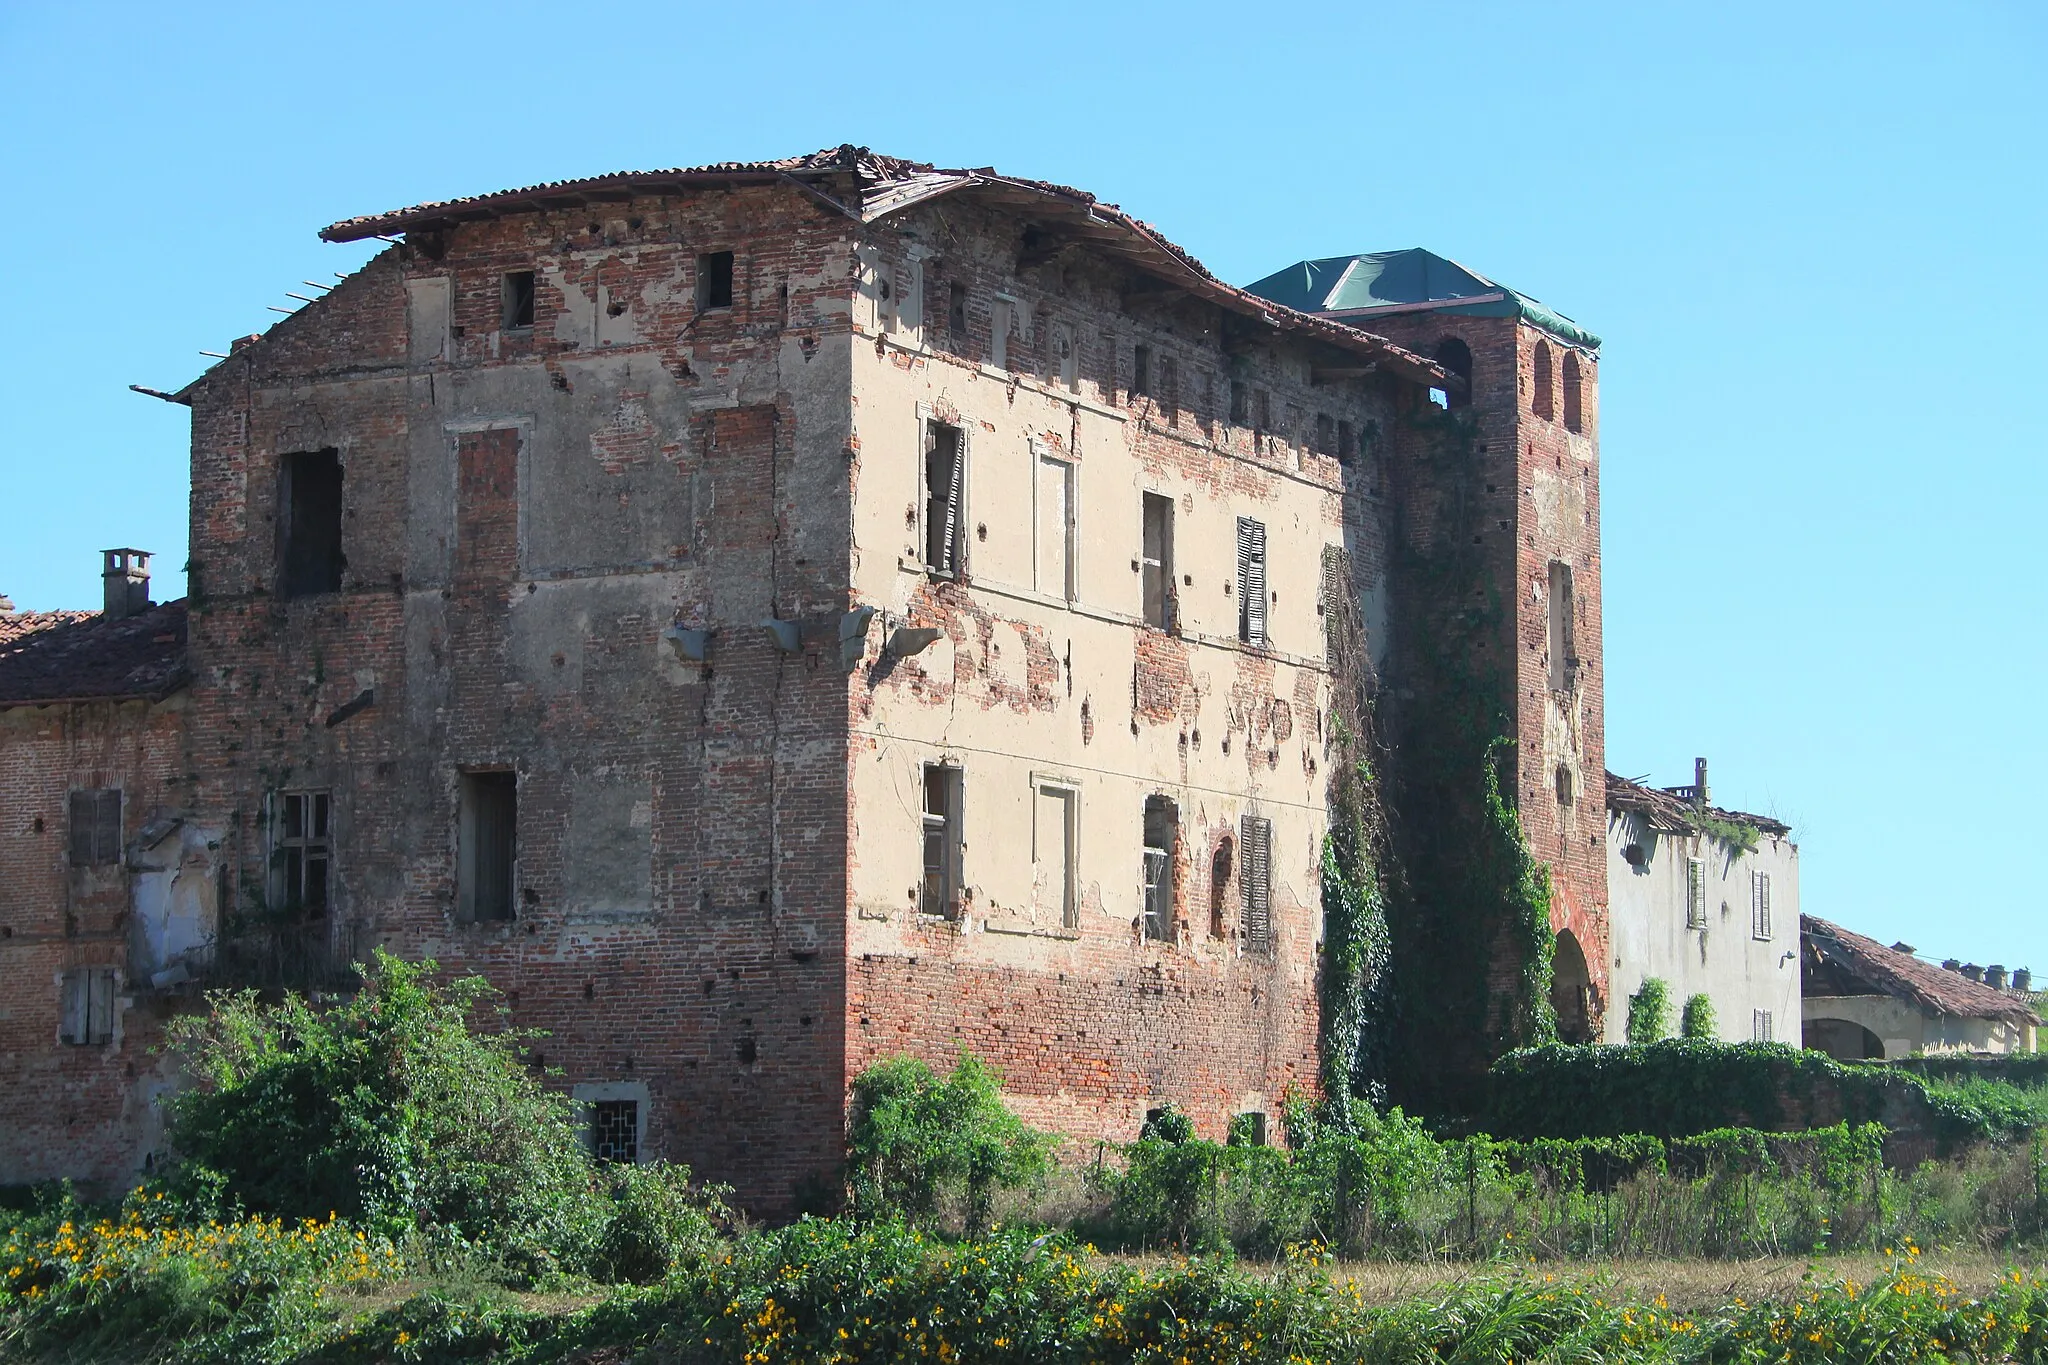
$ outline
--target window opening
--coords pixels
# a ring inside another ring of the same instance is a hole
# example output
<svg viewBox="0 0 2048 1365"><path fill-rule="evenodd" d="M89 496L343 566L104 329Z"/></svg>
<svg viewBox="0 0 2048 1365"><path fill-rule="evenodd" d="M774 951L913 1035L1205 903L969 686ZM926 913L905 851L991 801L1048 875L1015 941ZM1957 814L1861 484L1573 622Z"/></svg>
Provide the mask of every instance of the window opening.
<svg viewBox="0 0 2048 1365"><path fill-rule="evenodd" d="M734 254L730 251L704 253L697 258L697 307L699 312L732 308L734 299Z"/></svg>
<svg viewBox="0 0 2048 1365"><path fill-rule="evenodd" d="M1058 378L1061 386L1072 392L1079 392L1078 363L1078 347L1074 329L1071 324L1062 322L1054 325L1051 330L1053 351L1058 367Z"/></svg>
<svg viewBox="0 0 2048 1365"><path fill-rule="evenodd" d="M1161 356L1157 362L1157 382L1159 405L1166 424L1170 427L1177 424L1180 407L1179 380L1177 358L1170 356Z"/></svg>
<svg viewBox="0 0 2048 1365"><path fill-rule="evenodd" d="M1225 834L1212 855L1210 874L1210 937L1220 939L1227 936L1231 881L1234 870L1234 841Z"/></svg>
<svg viewBox="0 0 2048 1365"><path fill-rule="evenodd" d="M1771 910L1771 874L1760 872L1752 872L1752 924L1753 938L1766 942L1773 937Z"/></svg>
<svg viewBox="0 0 2048 1365"><path fill-rule="evenodd" d="M331 798L325 791L280 792L275 798L272 859L274 904L283 909L312 916L324 915L329 907L331 880Z"/></svg>
<svg viewBox="0 0 2048 1365"><path fill-rule="evenodd" d="M1560 763L1556 767L1554 776L1556 799L1560 806L1568 807L1572 805L1574 800L1574 780L1570 769L1567 765Z"/></svg>
<svg viewBox="0 0 2048 1365"><path fill-rule="evenodd" d="M1241 877L1243 924L1247 951L1257 953L1268 953L1274 947L1270 903L1270 859L1271 825L1269 819L1245 814L1241 820L1240 838L1244 851L1244 865Z"/></svg>
<svg viewBox="0 0 2048 1365"><path fill-rule="evenodd" d="M1248 386L1242 381L1233 379L1230 383L1229 394L1229 419L1232 424L1242 426L1249 425L1250 395Z"/></svg>
<svg viewBox="0 0 2048 1365"><path fill-rule="evenodd" d="M462 918L474 921L506 921L515 917L514 899L517 858L517 775L508 771L465 772L461 777L459 897Z"/></svg>
<svg viewBox="0 0 2048 1365"><path fill-rule="evenodd" d="M114 1020L116 973L113 968L88 968L64 973L61 978L60 997L60 1040L63 1044L81 1046L104 1045L112 1041Z"/></svg>
<svg viewBox="0 0 2048 1365"><path fill-rule="evenodd" d="M337 450L287 453L280 462L281 555L281 595L288 598L340 591L344 563L341 528L344 471Z"/></svg>
<svg viewBox="0 0 2048 1365"><path fill-rule="evenodd" d="M933 764L923 768L923 876L919 908L921 914L952 918L958 911L961 864L961 813L962 773L958 767Z"/></svg>
<svg viewBox="0 0 2048 1365"><path fill-rule="evenodd" d="M1356 438L1355 429L1349 421L1339 420L1337 427L1337 443L1335 454L1340 463L1347 465L1353 462L1356 451Z"/></svg>
<svg viewBox="0 0 2048 1365"><path fill-rule="evenodd" d="M1706 868L1703 858L1687 858L1686 867L1686 911L1688 928L1704 928L1707 924L1706 895Z"/></svg>
<svg viewBox="0 0 2048 1365"><path fill-rule="evenodd" d="M1035 498L1036 527L1034 565L1037 589L1041 592L1072 601L1076 596L1075 467L1071 462L1045 454L1038 459Z"/></svg>
<svg viewBox="0 0 2048 1365"><path fill-rule="evenodd" d="M1041 783L1035 787L1033 830L1034 900L1038 906L1057 912L1061 926L1071 928L1078 925L1078 880L1075 853L1077 838L1077 792L1070 787Z"/></svg>
<svg viewBox="0 0 2048 1365"><path fill-rule="evenodd" d="M1547 342L1539 339L1534 352L1532 410L1535 416L1548 420L1554 416L1553 372L1553 361L1551 349Z"/></svg>
<svg viewBox="0 0 2048 1365"><path fill-rule="evenodd" d="M1268 391L1258 390L1255 396L1255 407L1256 419L1254 425L1255 434L1262 435L1272 429L1271 395Z"/></svg>
<svg viewBox="0 0 2048 1365"><path fill-rule="evenodd" d="M925 563L932 572L949 575L957 574L961 556L965 442L963 429L943 422L927 421L925 439L926 462Z"/></svg>
<svg viewBox="0 0 2048 1365"><path fill-rule="evenodd" d="M1157 941L1173 941L1174 853L1177 834L1177 808L1171 800L1155 794L1147 798L1144 809L1143 890L1144 914L1144 937Z"/></svg>
<svg viewBox="0 0 2048 1365"><path fill-rule="evenodd" d="M1262 1111L1249 1111L1235 1116L1230 1126L1227 1145L1263 1147L1269 1145L1268 1126L1268 1115Z"/></svg>
<svg viewBox="0 0 2048 1365"><path fill-rule="evenodd" d="M1454 385L1445 390L1447 407L1455 409L1469 406L1471 399L1473 360L1469 344L1454 336L1441 339L1436 348L1435 358L1440 365L1464 381L1462 387Z"/></svg>
<svg viewBox="0 0 2048 1365"><path fill-rule="evenodd" d="M998 369L1008 369L1010 365L1009 344L1016 306L1012 300L998 296L993 302L991 310L991 364Z"/></svg>
<svg viewBox="0 0 2048 1365"><path fill-rule="evenodd" d="M1575 351L1567 350L1563 363L1563 422L1569 432L1578 433L1582 428L1582 386L1580 361Z"/></svg>
<svg viewBox="0 0 2048 1365"><path fill-rule="evenodd" d="M1568 692L1575 683L1579 661L1575 653L1575 598L1572 567L1564 561L1552 560L1548 568L1548 686L1554 692Z"/></svg>
<svg viewBox="0 0 2048 1365"><path fill-rule="evenodd" d="M639 1104L637 1100L601 1100L590 1103L591 1150L598 1161L636 1165L638 1159Z"/></svg>
<svg viewBox="0 0 2048 1365"><path fill-rule="evenodd" d="M1316 418L1316 449L1319 454L1334 456L1338 454L1335 419L1327 414L1318 414Z"/></svg>
<svg viewBox="0 0 2048 1365"><path fill-rule="evenodd" d="M1142 497L1142 585L1144 618L1147 624L1163 630L1174 629L1177 600L1174 584L1174 501L1168 496L1146 492Z"/></svg>
<svg viewBox="0 0 2048 1365"><path fill-rule="evenodd" d="M121 860L122 826L122 791L118 788L72 791L69 795L69 861L72 866L95 866L115 864Z"/></svg>
<svg viewBox="0 0 2048 1365"><path fill-rule="evenodd" d="M948 330L956 350L964 350L968 337L968 289L957 281L948 283Z"/></svg>
<svg viewBox="0 0 2048 1365"><path fill-rule="evenodd" d="M536 288L536 275L533 270L505 272L502 281L502 327L506 330L518 330L531 329L535 324Z"/></svg>
<svg viewBox="0 0 2048 1365"><path fill-rule="evenodd" d="M1239 602L1239 640L1263 648L1267 643L1266 529L1261 521L1240 516L1237 523L1237 587Z"/></svg>

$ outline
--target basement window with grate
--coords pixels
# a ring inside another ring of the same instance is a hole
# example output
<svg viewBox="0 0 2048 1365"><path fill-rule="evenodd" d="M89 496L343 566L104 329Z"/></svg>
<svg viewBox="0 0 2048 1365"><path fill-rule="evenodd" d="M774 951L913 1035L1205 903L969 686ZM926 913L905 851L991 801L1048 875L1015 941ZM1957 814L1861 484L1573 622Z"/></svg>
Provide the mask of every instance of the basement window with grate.
<svg viewBox="0 0 2048 1365"><path fill-rule="evenodd" d="M639 1103L634 1100L601 1100L590 1103L590 1137L592 1154L600 1162L635 1164L639 1161Z"/></svg>

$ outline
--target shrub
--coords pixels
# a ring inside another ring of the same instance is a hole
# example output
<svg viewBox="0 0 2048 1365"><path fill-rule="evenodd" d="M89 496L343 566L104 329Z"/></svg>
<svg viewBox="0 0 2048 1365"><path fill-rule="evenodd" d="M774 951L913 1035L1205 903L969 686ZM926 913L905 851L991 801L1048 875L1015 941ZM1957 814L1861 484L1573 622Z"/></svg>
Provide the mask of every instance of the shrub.
<svg viewBox="0 0 2048 1365"><path fill-rule="evenodd" d="M729 1224L733 1217L724 1202L726 1188L692 1189L687 1166L651 1164L612 1166L608 1175L613 1206L592 1258L592 1273L605 1282L651 1283L664 1277L678 1266L706 1258L717 1248L721 1224Z"/></svg>
<svg viewBox="0 0 2048 1365"><path fill-rule="evenodd" d="M1041 1180L1049 1168L1053 1139L1026 1126L1003 1106L997 1073L963 1047L953 1072L943 1081L922 1061L907 1057L886 1058L854 1080L847 1146L848 1189L854 1213L865 1221L898 1216L920 1226L935 1226L947 1199L958 1199L965 1227L971 1234L987 1229L996 1189L1025 1189Z"/></svg>
<svg viewBox="0 0 2048 1365"><path fill-rule="evenodd" d="M1645 980L1637 992L1629 998L1625 1030L1627 1041L1632 1044L1649 1044L1668 1036L1668 1016L1669 1008L1668 987L1662 979L1652 977Z"/></svg>
<svg viewBox="0 0 2048 1365"><path fill-rule="evenodd" d="M1717 1035L1716 1029L1717 1023L1715 1011L1710 998L1704 992L1687 997L1681 1014L1680 1035L1688 1039L1714 1040Z"/></svg>

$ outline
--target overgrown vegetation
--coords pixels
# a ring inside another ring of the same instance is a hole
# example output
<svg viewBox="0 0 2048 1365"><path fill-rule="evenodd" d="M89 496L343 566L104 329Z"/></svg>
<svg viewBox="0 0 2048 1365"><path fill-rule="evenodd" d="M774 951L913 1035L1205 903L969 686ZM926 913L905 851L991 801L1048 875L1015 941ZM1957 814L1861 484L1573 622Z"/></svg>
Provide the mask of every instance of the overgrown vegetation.
<svg viewBox="0 0 2048 1365"><path fill-rule="evenodd" d="M852 1212L862 1219L901 1218L915 1226L934 1227L949 1206L957 1208L966 1231L973 1236L988 1230L995 1192L1027 1187L1043 1179L1051 1163L1052 1139L1027 1127L1002 1105L997 1074L964 1047L951 1074L942 1081L922 1060L906 1057L887 1059L862 1074L853 1084L847 1155L847 1182Z"/></svg>
<svg viewBox="0 0 2048 1365"><path fill-rule="evenodd" d="M1717 1037L1717 1018L1711 999L1705 993L1697 993L1687 998L1681 1014L1680 1034L1683 1038L1710 1041Z"/></svg>
<svg viewBox="0 0 2048 1365"><path fill-rule="evenodd" d="M1669 993L1667 984L1660 978L1651 977L1643 981L1637 992L1629 997L1624 1036L1631 1045L1651 1044L1669 1036Z"/></svg>

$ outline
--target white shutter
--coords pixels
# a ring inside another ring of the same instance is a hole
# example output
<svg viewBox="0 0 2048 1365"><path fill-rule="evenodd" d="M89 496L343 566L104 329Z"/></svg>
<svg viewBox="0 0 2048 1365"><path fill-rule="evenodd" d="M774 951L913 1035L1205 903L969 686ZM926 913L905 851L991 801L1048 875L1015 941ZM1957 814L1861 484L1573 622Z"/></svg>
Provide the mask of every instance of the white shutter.
<svg viewBox="0 0 2048 1365"><path fill-rule="evenodd" d="M1240 601L1240 639L1244 642L1260 646L1267 644L1266 532L1263 522L1241 516L1238 520L1238 585Z"/></svg>

